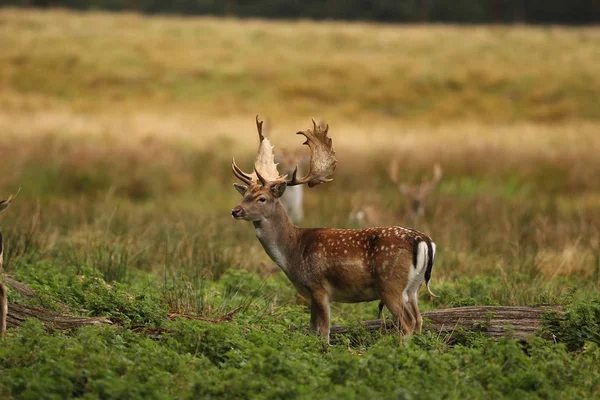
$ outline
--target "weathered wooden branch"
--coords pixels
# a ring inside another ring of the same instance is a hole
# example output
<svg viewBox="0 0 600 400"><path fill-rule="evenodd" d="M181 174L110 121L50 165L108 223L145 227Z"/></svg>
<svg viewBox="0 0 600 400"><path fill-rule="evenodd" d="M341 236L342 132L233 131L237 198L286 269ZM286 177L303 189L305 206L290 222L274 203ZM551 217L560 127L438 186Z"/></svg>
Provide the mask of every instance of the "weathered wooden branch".
<svg viewBox="0 0 600 400"><path fill-rule="evenodd" d="M14 328L20 326L27 318L35 318L39 320L45 325L52 328L62 330L76 328L88 325L92 325L97 326L105 324L113 324L108 318L98 318L78 317L65 315L45 309L25 306L19 304L9 303L8 307L7 324L8 328Z"/></svg>
<svg viewBox="0 0 600 400"><path fill-rule="evenodd" d="M7 275L4 278L4 283L11 287L24 298L33 298L37 297L36 291L27 285L20 282L14 279L11 276Z"/></svg>
<svg viewBox="0 0 600 400"><path fill-rule="evenodd" d="M559 311L555 308L549 307L539 307L472 306L474 307L461 307L437 310L421 313L425 321L423 329L445 332L452 332L458 327L473 331L484 332L490 336L497 337L510 336L519 340L524 340L538 333L543 324L542 316L550 311ZM395 329L391 319L386 320L365 321L365 327L368 331L389 330ZM331 335L345 334L349 331L348 327L338 325L331 327Z"/></svg>
<svg viewBox="0 0 600 400"><path fill-rule="evenodd" d="M500 337L509 336L519 340L524 340L538 333L543 325L542 315L552 311L563 313L556 307L485 306L471 306L436 310L421 313L425 321L423 329L449 333L453 332L458 327L472 331L483 332L492 337ZM7 326L13 328L19 326L28 318L35 318L41 321L44 325L57 329L70 329L88 325L94 325L113 324L108 318L93 318L69 316L45 309L26 306L10 303L8 309ZM386 320L374 320L364 322L364 328L368 331L381 331L392 332L397 330L390 318ZM15 280L10 277L6 277L5 282L26 298L34 298L38 295L28 286ZM199 319L215 323L230 321L234 315L240 308L234 310L217 319L212 320L204 318L171 313L168 318L182 317L192 319ZM348 333L352 329L345 326L338 325L330 327L332 336ZM158 335L162 333L143 326L139 326L135 329L143 331L150 329L149 335Z"/></svg>
<svg viewBox="0 0 600 400"><path fill-rule="evenodd" d="M35 318L39 320L46 326L56 329L70 329L88 325L93 325L112 324L111 321L105 318L98 318L78 317L60 314L60 313L41 308L31 307L12 303L8 303L7 325L10 329L21 325L27 318ZM6 284L10 286L24 298L31 299L36 298L37 294L31 287L16 280L7 275L4 280ZM59 303L63 308L67 308L65 304Z"/></svg>
<svg viewBox="0 0 600 400"><path fill-rule="evenodd" d="M77 317L63 314L45 309L10 303L8 304L7 327L14 328L23 324L26 319L31 318L36 318L45 325L54 329L58 329L62 330L76 328L83 326L90 325L96 326L114 323L110 319L104 318ZM213 323L219 323L232 321L235 314L240 311L243 307L241 306L223 315L213 319L186 314L176 313L169 313L168 319L182 318L200 320ZM9 285L23 297L30 299L34 299L38 297L37 292L27 285L15 280L9 276L5 276L5 282ZM157 337L169 330L142 325L133 325L132 330L139 332L144 332L152 337ZM66 311L68 308L66 304L58 302ZM120 324L117 320L114 324Z"/></svg>

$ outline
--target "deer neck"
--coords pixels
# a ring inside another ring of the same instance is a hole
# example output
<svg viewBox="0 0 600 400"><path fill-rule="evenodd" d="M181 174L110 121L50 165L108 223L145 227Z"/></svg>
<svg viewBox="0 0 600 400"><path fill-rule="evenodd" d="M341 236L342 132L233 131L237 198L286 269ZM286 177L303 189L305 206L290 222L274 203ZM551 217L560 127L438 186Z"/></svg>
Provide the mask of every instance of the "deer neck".
<svg viewBox="0 0 600 400"><path fill-rule="evenodd" d="M281 203L277 200L276 207L276 212L270 217L257 222L253 222L255 229L257 238L270 258L287 274L291 266L290 260L296 248L299 234L299 229L291 223Z"/></svg>

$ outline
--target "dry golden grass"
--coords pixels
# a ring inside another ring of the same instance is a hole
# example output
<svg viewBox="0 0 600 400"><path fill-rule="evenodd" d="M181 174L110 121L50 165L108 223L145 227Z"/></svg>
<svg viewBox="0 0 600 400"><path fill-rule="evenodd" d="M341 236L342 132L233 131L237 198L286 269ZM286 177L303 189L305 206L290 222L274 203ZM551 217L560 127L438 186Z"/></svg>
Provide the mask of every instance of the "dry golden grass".
<svg viewBox="0 0 600 400"><path fill-rule="evenodd" d="M599 279L597 251L600 192L600 76L597 72L599 28L410 26L191 18L142 17L134 14L47 12L3 9L0 15L0 115L0 153L4 165L15 165L0 176L2 193L23 185L21 217L35 215L37 199L51 206L44 212L43 243L38 243L48 255L69 243L84 260L99 247L118 245L151 271L161 273L164 253L150 254L149 249L163 246L164 235L178 237L182 244L174 251L185 266L192 266L194 257L203 257L207 268L243 268L260 271L266 258L248 227L232 224L228 211L238 198L231 188L230 157L234 154L247 169L256 146L254 116L257 112L273 124L272 140L280 148L297 148L302 140L293 133L309 127L311 117L328 120L340 161L333 184L307 191L307 226L347 226L353 198L372 198L391 212L403 208L402 198L385 175L390 158L401 157L403 179L413 183L430 174L433 162L440 162L446 171L438 192L433 195L422 226L441 246L434 279L449 282L465 276L484 275L499 277L510 287L513 277L529 273L551 283L558 276ZM116 207L122 210L118 229L111 227ZM196 245L207 246L201 256L193 252ZM514 293L508 302L526 298ZM537 296L533 286L526 299Z"/></svg>
<svg viewBox="0 0 600 400"><path fill-rule="evenodd" d="M397 26L354 23L280 22L207 18L143 17L133 14L46 12L3 9L0 13L0 53L1 108L12 111L60 109L81 112L113 111L121 114L147 112L174 115L191 114L212 119L252 114L261 111L278 121L312 116L355 121L380 120L438 123L469 119L488 122L508 122L524 120L547 121L600 118L600 78L598 73L600 28L523 27Z"/></svg>

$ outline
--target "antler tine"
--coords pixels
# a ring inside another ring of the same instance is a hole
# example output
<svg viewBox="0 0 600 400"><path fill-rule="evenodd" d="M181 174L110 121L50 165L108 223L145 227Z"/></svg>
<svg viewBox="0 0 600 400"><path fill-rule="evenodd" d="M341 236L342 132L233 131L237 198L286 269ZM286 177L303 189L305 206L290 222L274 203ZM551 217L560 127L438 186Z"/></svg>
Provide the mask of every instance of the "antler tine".
<svg viewBox="0 0 600 400"><path fill-rule="evenodd" d="M245 173L239 168L235 162L235 160L233 157L232 162L232 169L235 176L240 180L247 185L251 185L254 181L253 177L250 175Z"/></svg>
<svg viewBox="0 0 600 400"><path fill-rule="evenodd" d="M269 181L263 177L257 169L255 169L254 172L257 176L263 186L267 186L269 185Z"/></svg>
<svg viewBox="0 0 600 400"><path fill-rule="evenodd" d="M399 162L397 158L394 158L390 163L388 174L390 178L395 184L399 184L399 178L398 174L399 166Z"/></svg>
<svg viewBox="0 0 600 400"><path fill-rule="evenodd" d="M257 129L259 136L259 137L261 143L264 139L265 138L262 132L263 126L264 121L262 121L259 119L259 115L257 113L256 117L256 121Z"/></svg>
<svg viewBox="0 0 600 400"><path fill-rule="evenodd" d="M434 174L433 178L429 181L426 182L421 185L421 190L424 195L428 194L437 187L438 184L442 177L442 172L443 174L441 167L438 162L434 166Z"/></svg>
<svg viewBox="0 0 600 400"><path fill-rule="evenodd" d="M313 129L297 132L297 134L301 134L305 136L306 140L303 144L308 145L311 151L310 166L307 175L299 179L297 177L298 165L294 171L291 180L287 181L287 186L294 186L307 183L309 187L313 187L319 184L324 183L331 182L333 178L328 178L335 170L337 162L331 138L327 136L329 126L328 125L323 129L312 119Z"/></svg>

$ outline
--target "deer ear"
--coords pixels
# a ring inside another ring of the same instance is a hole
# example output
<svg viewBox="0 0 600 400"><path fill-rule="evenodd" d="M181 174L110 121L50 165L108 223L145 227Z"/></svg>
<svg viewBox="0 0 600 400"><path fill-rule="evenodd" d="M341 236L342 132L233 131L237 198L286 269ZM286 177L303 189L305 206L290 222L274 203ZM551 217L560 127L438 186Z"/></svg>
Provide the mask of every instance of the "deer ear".
<svg viewBox="0 0 600 400"><path fill-rule="evenodd" d="M248 189L248 186L236 183L233 184L233 185L236 190L237 190L243 197Z"/></svg>
<svg viewBox="0 0 600 400"><path fill-rule="evenodd" d="M281 182L276 184L271 187L271 191L272 195L276 198L280 198L286 190L287 184L286 182Z"/></svg>
<svg viewBox="0 0 600 400"><path fill-rule="evenodd" d="M405 195L408 195L409 189L408 190L408 185L404 184L400 184L399 187L400 192Z"/></svg>

